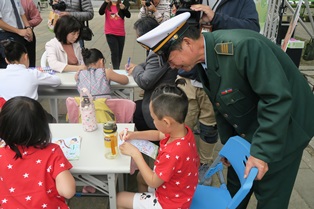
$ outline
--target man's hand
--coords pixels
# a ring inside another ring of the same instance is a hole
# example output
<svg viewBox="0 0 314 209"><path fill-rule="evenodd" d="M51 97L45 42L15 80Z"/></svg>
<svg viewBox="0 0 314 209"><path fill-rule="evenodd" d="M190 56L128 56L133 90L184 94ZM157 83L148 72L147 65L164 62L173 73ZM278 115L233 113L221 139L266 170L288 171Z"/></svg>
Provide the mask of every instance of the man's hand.
<svg viewBox="0 0 314 209"><path fill-rule="evenodd" d="M17 34L22 37L23 37L28 41L30 42L33 41L33 34L31 29L29 28L25 29L19 29Z"/></svg>
<svg viewBox="0 0 314 209"><path fill-rule="evenodd" d="M142 0L141 3L142 6L146 8L146 10L153 12L156 12L157 10L155 6L152 1L150 1L150 5L148 6L146 6L146 1L144 0Z"/></svg>
<svg viewBox="0 0 314 209"><path fill-rule="evenodd" d="M132 63L128 64L130 65L126 64L125 65L125 69L127 72L129 76L133 74L132 73L136 65Z"/></svg>
<svg viewBox="0 0 314 209"><path fill-rule="evenodd" d="M155 6L151 0L150 4L151 5L147 7L147 11L148 10L152 12L156 12L157 10Z"/></svg>
<svg viewBox="0 0 314 209"><path fill-rule="evenodd" d="M252 156L251 155L248 159L248 162L247 160L246 165L244 177L245 178L247 177L251 168L256 167L258 169L258 173L256 179L257 180L261 180L265 174L268 170L268 164L265 162L259 159Z"/></svg>
<svg viewBox="0 0 314 209"><path fill-rule="evenodd" d="M209 6L200 4L196 4L191 6L191 10L198 11L203 11L203 15L201 19L201 23L202 22L210 23L211 22L213 18L215 13L214 12Z"/></svg>
<svg viewBox="0 0 314 209"><path fill-rule="evenodd" d="M32 39L33 39L33 32L31 28L26 28L26 32L27 30L26 35L26 36Z"/></svg>
<svg viewBox="0 0 314 209"><path fill-rule="evenodd" d="M28 33L26 29L18 29L17 34L23 37L26 37Z"/></svg>

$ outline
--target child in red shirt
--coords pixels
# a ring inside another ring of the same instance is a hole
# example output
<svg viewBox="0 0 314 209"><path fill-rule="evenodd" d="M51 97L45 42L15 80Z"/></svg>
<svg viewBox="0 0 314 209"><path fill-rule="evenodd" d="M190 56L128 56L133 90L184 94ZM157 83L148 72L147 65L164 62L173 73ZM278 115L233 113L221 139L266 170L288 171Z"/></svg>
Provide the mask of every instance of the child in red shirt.
<svg viewBox="0 0 314 209"><path fill-rule="evenodd" d="M69 170L72 166L66 158L58 145L50 143L51 141L50 131L46 114L39 102L27 97L14 97L5 103L0 113L0 140L6 144L0 148L0 209L23 208L55 208L64 209L68 208L64 198L70 199L75 193L75 181Z"/></svg>
<svg viewBox="0 0 314 209"><path fill-rule="evenodd" d="M125 142L120 146L121 153L131 156L137 165L145 182L148 186L148 192L140 193L122 192L118 193L117 200L118 209L129 208L151 208L188 209L190 205L198 180L198 174L199 158L196 147L194 136L190 128L184 124L185 117L187 113L188 105L188 100L184 92L180 89L174 86L169 85L165 85L156 88L151 97L150 110L155 125L158 130L153 130L137 132L128 132L124 138ZM130 139L140 139L154 141L160 141L160 145L159 152L154 165L153 171L146 163L138 149L126 141ZM122 132L119 137L124 137Z"/></svg>

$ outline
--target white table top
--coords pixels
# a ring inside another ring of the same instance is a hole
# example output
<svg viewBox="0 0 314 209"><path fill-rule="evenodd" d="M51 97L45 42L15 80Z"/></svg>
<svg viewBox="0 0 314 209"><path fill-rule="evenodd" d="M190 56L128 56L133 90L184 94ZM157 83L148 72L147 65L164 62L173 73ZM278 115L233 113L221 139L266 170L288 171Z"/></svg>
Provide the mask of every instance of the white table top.
<svg viewBox="0 0 314 209"><path fill-rule="evenodd" d="M54 74L57 75L61 80L61 85L58 86L57 89L71 89L75 88L76 90L76 82L74 76L75 76L75 72L64 72L62 73L58 73ZM115 82L111 82L111 86L117 88L133 87L137 87L138 86L136 82L134 80L133 76L128 76L126 71L124 70L113 70L117 73L127 75L129 79L129 83L125 85L122 85Z"/></svg>
<svg viewBox="0 0 314 209"><path fill-rule="evenodd" d="M82 124L66 123L60 123L56 124L49 124L52 135L52 137L63 137L65 138L75 136L82 136L81 147L81 151L80 155L79 160L69 161L74 166L70 171L75 174L80 174L101 175L111 173L130 173L130 167L131 157L125 155L119 154L117 158L113 159L106 159L104 155L105 154L104 139L102 124L98 124L98 129L92 132L85 132L82 127ZM128 128L130 130L134 130L134 124L130 123L125 123L123 124L117 124L118 128L118 133L124 129L124 128Z"/></svg>

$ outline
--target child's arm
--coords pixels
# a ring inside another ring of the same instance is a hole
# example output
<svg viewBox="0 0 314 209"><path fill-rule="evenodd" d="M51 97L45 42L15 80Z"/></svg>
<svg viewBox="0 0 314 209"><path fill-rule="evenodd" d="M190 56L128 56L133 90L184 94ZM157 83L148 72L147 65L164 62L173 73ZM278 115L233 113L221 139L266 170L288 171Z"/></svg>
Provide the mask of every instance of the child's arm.
<svg viewBox="0 0 314 209"><path fill-rule="evenodd" d="M125 154L131 156L137 165L144 179L148 186L155 188L159 187L164 181L157 176L155 172L148 166L143 157L143 156L137 148L131 144L127 142L125 142L119 147L122 154Z"/></svg>
<svg viewBox="0 0 314 209"><path fill-rule="evenodd" d="M54 87L56 87L60 85L61 83L61 79L56 75L52 75L48 73L38 71L37 69L36 71L32 71L37 74L37 77L38 85L48 85Z"/></svg>
<svg viewBox="0 0 314 209"><path fill-rule="evenodd" d="M114 70L107 68L106 70L105 68L106 77L111 81L113 81L123 85L125 85L129 83L129 80L127 76L125 75L120 74L115 72Z"/></svg>
<svg viewBox="0 0 314 209"><path fill-rule="evenodd" d="M56 186L58 193L62 196L67 199L69 199L73 197L76 191L76 186L74 178L68 169L59 173L56 178Z"/></svg>
<svg viewBox="0 0 314 209"><path fill-rule="evenodd" d="M134 132L128 131L124 138L124 131L122 131L119 133L120 139L126 140L135 139L140 139L154 141L159 141L165 137L165 135L159 131L157 130L150 130L146 131L138 131Z"/></svg>

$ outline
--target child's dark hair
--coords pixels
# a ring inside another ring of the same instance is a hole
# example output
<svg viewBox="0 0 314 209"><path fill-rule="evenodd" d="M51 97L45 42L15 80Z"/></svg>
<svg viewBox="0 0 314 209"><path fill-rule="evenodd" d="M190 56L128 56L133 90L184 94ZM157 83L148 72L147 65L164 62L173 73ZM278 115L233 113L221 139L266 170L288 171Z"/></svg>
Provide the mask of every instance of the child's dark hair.
<svg viewBox="0 0 314 209"><path fill-rule="evenodd" d="M179 88L174 85L164 84L166 85L161 85L154 90L151 96L152 109L159 120L166 116L172 117L175 121L181 124L183 124L188 110L188 99L185 93Z"/></svg>
<svg viewBox="0 0 314 209"><path fill-rule="evenodd" d="M104 63L105 63L105 59L101 51L95 48L90 49L82 48L82 52L83 60L86 66L90 66L88 65L95 63L100 59L104 59Z"/></svg>
<svg viewBox="0 0 314 209"><path fill-rule="evenodd" d="M7 146L16 153L15 159L22 158L21 152L17 146L28 147L32 146L38 148L43 148L47 146L51 141L51 136L47 118L45 111L39 102L33 99L26 97L21 96L12 98L5 103L0 113L0 138L3 139Z"/></svg>
<svg viewBox="0 0 314 209"><path fill-rule="evenodd" d="M19 61L21 58L23 54L27 54L28 53L26 47L22 44L18 42L7 39L8 40L5 40L1 41L1 45L4 47L4 51L5 57L8 61L9 62L11 63L15 61Z"/></svg>
<svg viewBox="0 0 314 209"><path fill-rule="evenodd" d="M67 44L67 36L69 33L76 32L80 32L80 34L75 42L78 42L79 38L80 40L82 24L78 19L73 16L69 15L65 15L58 19L55 25L54 29L55 37L63 44Z"/></svg>

